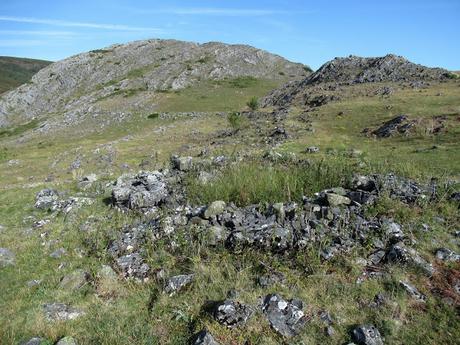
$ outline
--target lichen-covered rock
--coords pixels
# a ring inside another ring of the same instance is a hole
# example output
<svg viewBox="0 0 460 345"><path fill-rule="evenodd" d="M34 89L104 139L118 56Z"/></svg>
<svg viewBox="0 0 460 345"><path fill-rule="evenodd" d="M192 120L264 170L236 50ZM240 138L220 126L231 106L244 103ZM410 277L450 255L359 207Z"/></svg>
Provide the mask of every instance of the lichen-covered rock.
<svg viewBox="0 0 460 345"><path fill-rule="evenodd" d="M89 277L90 277L89 273L82 269L78 269L64 276L60 282L59 287L65 290L69 290L74 291L78 290L88 283Z"/></svg>
<svg viewBox="0 0 460 345"><path fill-rule="evenodd" d="M45 317L48 321L59 321L72 320L80 317L85 314L82 310L78 309L62 303L50 303L43 305L43 310Z"/></svg>
<svg viewBox="0 0 460 345"><path fill-rule="evenodd" d="M226 203L223 201L214 201L208 206L204 212L204 218L207 219L214 217L222 213L223 213L224 210L226 206Z"/></svg>
<svg viewBox="0 0 460 345"><path fill-rule="evenodd" d="M112 191L112 200L114 205L119 208L126 210L130 210L147 211L161 204L165 200L168 195L168 190L164 175L157 171L153 172L144 172L134 175L122 175L116 182Z"/></svg>
<svg viewBox="0 0 460 345"><path fill-rule="evenodd" d="M220 324L224 325L229 328L234 328L239 327L245 324L252 315L253 313L250 307L237 301L231 300L226 300L216 305L214 312L214 317Z"/></svg>
<svg viewBox="0 0 460 345"><path fill-rule="evenodd" d="M303 311L303 305L302 301L294 299L289 301L285 300L278 294L272 294L266 296L264 300L262 309L272 328L283 336L289 338L298 335L304 328L307 322L307 318Z"/></svg>
<svg viewBox="0 0 460 345"><path fill-rule="evenodd" d="M181 157L174 155L171 158L171 164L173 169L184 172L190 171L193 167L193 158L189 156L185 157Z"/></svg>
<svg viewBox="0 0 460 345"><path fill-rule="evenodd" d="M76 339L70 336L66 336L66 337L61 338L57 343L56 345L78 345Z"/></svg>
<svg viewBox="0 0 460 345"><path fill-rule="evenodd" d="M406 265L410 265L417 268L421 270L428 276L432 276L434 272L434 266L428 262L424 259L412 248L406 247L404 244L398 243L392 246L391 246L387 254L387 261L394 263L398 263Z"/></svg>
<svg viewBox="0 0 460 345"><path fill-rule="evenodd" d="M360 345L383 345L383 341L381 337L380 333L377 328L372 325L360 325L354 329L352 333L353 341Z"/></svg>

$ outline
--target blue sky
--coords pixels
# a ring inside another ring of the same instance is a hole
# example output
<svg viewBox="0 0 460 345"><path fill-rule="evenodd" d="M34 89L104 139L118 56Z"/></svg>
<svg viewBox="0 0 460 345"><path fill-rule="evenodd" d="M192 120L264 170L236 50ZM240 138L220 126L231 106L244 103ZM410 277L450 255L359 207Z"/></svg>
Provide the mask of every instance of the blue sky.
<svg viewBox="0 0 460 345"><path fill-rule="evenodd" d="M291 60L305 63L316 69L325 62L337 56L357 55L366 56L379 56L391 53L405 56L415 62L431 66L439 66L454 70L460 70L460 0L386 0L348 1L331 0L327 1L273 0L169 1L139 0L133 1L111 0L0 0L0 55L6 55L57 60L82 52L132 40L151 38L170 38L200 42L215 41L249 44L281 55Z"/></svg>

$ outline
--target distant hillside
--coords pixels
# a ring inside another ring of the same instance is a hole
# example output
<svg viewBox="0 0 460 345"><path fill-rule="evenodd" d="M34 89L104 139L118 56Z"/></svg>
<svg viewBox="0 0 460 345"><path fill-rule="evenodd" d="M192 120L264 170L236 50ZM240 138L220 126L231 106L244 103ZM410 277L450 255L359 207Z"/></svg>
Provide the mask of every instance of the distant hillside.
<svg viewBox="0 0 460 345"><path fill-rule="evenodd" d="M0 93L13 89L29 81L33 75L43 68L49 65L52 62L48 61L22 58L0 56Z"/></svg>
<svg viewBox="0 0 460 345"><path fill-rule="evenodd" d="M301 64L291 62L277 55L245 45L230 45L214 42L203 44L170 40L144 40L121 45L114 45L106 48L83 53L55 63L37 73L33 78L31 83L0 96L0 127L35 119L42 119L51 114L62 114L52 120L63 126L77 125L97 116L99 124L109 117L118 121L134 111L138 113L156 111L156 105L166 93L173 93L207 81L229 81L244 77L260 80L274 81L280 84L293 79L302 79L310 74L310 69Z"/></svg>

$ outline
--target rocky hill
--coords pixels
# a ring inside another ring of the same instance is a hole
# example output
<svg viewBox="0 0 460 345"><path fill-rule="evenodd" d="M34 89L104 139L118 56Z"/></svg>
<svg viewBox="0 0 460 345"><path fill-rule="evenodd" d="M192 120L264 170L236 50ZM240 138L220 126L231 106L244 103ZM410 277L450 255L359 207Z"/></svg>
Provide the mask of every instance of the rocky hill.
<svg viewBox="0 0 460 345"><path fill-rule="evenodd" d="M0 97L0 123L2 127L48 116L48 114L60 114L61 120L68 124L78 123L91 116L97 116L102 110L96 105L97 101L122 94L129 96L143 92L146 97L136 100L137 110L149 102L153 94L173 90L179 90L206 80L222 80L228 78L248 77L284 81L288 78L301 78L309 74L309 70L301 64L291 63L283 58L249 46L212 43L201 44L171 40L144 40L121 45L114 45L107 48L83 53L55 63L40 71L29 84L24 85Z"/></svg>
<svg viewBox="0 0 460 345"><path fill-rule="evenodd" d="M38 72L41 69L49 65L51 62L48 61L13 57L0 56L0 94L7 91L15 88L24 83L28 82L34 74Z"/></svg>
<svg viewBox="0 0 460 345"><path fill-rule="evenodd" d="M363 57L351 56L343 58L336 58L326 63L318 70L302 80L288 83L281 88L272 92L263 102L266 105L285 105L291 102L300 102L311 97L312 89L320 89L332 91L339 86L352 85L367 83L415 83L418 85L424 82L441 81L449 79L453 77L452 73L444 69L438 68L431 68L410 62L403 57L390 54L383 57L367 58Z"/></svg>

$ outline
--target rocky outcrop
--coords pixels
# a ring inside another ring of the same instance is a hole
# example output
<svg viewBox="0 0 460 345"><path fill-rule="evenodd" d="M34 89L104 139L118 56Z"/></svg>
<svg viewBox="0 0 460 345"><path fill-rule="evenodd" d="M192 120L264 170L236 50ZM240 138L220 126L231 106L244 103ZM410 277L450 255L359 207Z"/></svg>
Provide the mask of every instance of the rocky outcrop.
<svg viewBox="0 0 460 345"><path fill-rule="evenodd" d="M326 63L318 70L302 80L289 82L271 93L261 101L261 106L276 106L285 107L291 105L297 105L313 107L321 106L338 98L334 93L338 86L368 83L418 83L451 79L452 73L444 69L427 67L413 63L403 57L390 54L383 57L370 58L351 56L344 58L336 58ZM375 91L382 95L381 89ZM382 92L388 94L387 90Z"/></svg>
<svg viewBox="0 0 460 345"><path fill-rule="evenodd" d="M62 112L62 116L59 120L64 125L76 124L93 116L104 114L103 109L96 105L98 100L126 92L130 94L140 91L148 91L154 93L159 91L182 89L204 80L221 80L227 78L250 77L283 81L287 78L301 78L308 74L303 65L290 62L279 56L246 45L230 45L214 42L202 44L170 40L144 40L121 45L115 45L102 49L80 54L52 64L38 72L29 83L0 96L0 127L45 117L49 113Z"/></svg>

